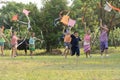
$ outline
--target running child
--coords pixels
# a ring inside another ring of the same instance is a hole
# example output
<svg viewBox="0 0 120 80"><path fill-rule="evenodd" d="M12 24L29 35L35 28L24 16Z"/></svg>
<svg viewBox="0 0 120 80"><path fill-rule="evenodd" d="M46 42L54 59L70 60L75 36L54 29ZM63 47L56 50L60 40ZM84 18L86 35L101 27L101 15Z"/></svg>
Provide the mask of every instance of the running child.
<svg viewBox="0 0 120 80"><path fill-rule="evenodd" d="M86 55L86 58L91 57L90 53L91 51L91 45L90 47L91 43L90 45L91 41L91 39L90 30L87 30L86 27L86 23L84 23L84 29L85 33L84 38L84 51Z"/></svg>
<svg viewBox="0 0 120 80"><path fill-rule="evenodd" d="M109 53L107 52L108 50L108 36L107 32L110 30L108 29L106 24L101 21L103 20L100 20L100 46L101 52L101 56L103 56L103 52L105 51L105 56L109 56L107 54Z"/></svg>
<svg viewBox="0 0 120 80"><path fill-rule="evenodd" d="M15 30L12 35L11 43L12 49L11 58L17 57L16 56L18 43L18 39L19 39L17 36L17 32Z"/></svg>
<svg viewBox="0 0 120 80"><path fill-rule="evenodd" d="M5 36L3 32L3 28L0 28L0 45L1 51L1 55L4 56L4 45L5 41L8 41Z"/></svg>
<svg viewBox="0 0 120 80"><path fill-rule="evenodd" d="M32 59L33 54L35 50L35 42L36 40L40 40L41 42L41 40L35 37L35 33L33 32L31 35L31 36L29 40L29 45L30 55Z"/></svg>
<svg viewBox="0 0 120 80"><path fill-rule="evenodd" d="M71 56L72 56L76 54L77 57L81 56L80 55L80 50L79 41L81 41L81 40L77 31L75 31L74 34L71 35L71 53L72 51Z"/></svg>
<svg viewBox="0 0 120 80"><path fill-rule="evenodd" d="M65 49L63 54L65 54L65 58L67 58L67 54L70 53L71 46L70 41L71 43L71 36L70 32L67 32L64 38L64 41Z"/></svg>

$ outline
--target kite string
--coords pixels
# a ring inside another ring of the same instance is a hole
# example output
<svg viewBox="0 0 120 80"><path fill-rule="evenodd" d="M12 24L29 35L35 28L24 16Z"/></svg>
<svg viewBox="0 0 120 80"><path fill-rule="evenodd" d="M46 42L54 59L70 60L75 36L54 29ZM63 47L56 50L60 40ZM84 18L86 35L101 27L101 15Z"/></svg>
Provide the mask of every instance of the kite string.
<svg viewBox="0 0 120 80"><path fill-rule="evenodd" d="M30 23L31 22L29 16L27 14L26 16L28 20L28 26L27 30L30 30L28 29L31 28ZM21 45L27 38L27 35L28 31L26 33L26 35L22 42L18 44L18 46L17 47Z"/></svg>

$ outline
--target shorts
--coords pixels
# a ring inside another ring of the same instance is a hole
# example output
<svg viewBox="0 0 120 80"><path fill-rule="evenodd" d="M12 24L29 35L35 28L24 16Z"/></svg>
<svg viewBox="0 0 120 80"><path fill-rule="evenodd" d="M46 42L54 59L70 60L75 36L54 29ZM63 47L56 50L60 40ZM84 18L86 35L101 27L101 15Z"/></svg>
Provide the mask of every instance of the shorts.
<svg viewBox="0 0 120 80"><path fill-rule="evenodd" d="M68 42L64 42L64 46L69 49L71 48L71 44Z"/></svg>
<svg viewBox="0 0 120 80"><path fill-rule="evenodd" d="M12 48L17 48L18 45L16 44L11 44Z"/></svg>
<svg viewBox="0 0 120 80"><path fill-rule="evenodd" d="M31 51L35 51L35 45L33 44L29 44L29 50Z"/></svg>
<svg viewBox="0 0 120 80"><path fill-rule="evenodd" d="M71 56L75 55L76 53L76 56L80 56L80 48L78 47L71 47Z"/></svg>
<svg viewBox="0 0 120 80"><path fill-rule="evenodd" d="M4 42L0 42L0 46L4 46Z"/></svg>
<svg viewBox="0 0 120 80"><path fill-rule="evenodd" d="M105 42L100 42L100 46L101 52L104 52L105 49L108 49L108 41L103 41Z"/></svg>

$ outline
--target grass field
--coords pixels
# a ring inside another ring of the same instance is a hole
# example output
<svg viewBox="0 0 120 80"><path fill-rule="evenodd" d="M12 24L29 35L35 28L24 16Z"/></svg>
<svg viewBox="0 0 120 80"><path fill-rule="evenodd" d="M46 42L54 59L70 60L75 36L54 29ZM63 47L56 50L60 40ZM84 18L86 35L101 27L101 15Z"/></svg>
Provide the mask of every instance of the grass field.
<svg viewBox="0 0 120 80"><path fill-rule="evenodd" d="M19 56L13 59L8 56L0 57L0 80L120 80L120 54L118 53L115 53L111 54L107 57L101 58L99 54L96 54L92 55L92 58L85 59L85 55L81 55L78 62L76 60L76 56L72 57L70 56L66 59L62 56L52 56L48 55L44 56L34 56L32 60L30 57L31 56Z"/></svg>

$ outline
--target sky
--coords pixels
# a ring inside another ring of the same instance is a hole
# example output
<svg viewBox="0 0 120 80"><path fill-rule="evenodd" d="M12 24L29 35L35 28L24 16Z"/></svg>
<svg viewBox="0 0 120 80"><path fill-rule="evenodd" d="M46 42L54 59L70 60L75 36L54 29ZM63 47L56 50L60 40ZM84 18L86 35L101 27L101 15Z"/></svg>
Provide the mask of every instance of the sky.
<svg viewBox="0 0 120 80"><path fill-rule="evenodd" d="M10 1L21 2L27 4L30 2L31 2L36 4L38 8L41 8L42 7L42 3L41 5L42 1L40 0L0 0L1 3L1 1ZM2 4L0 3L0 9L3 5L4 5L6 4ZM72 2L71 1L71 0L67 0L71 3L69 3L70 6Z"/></svg>

